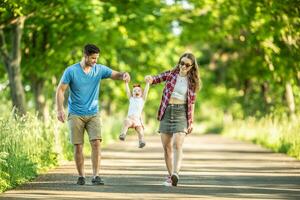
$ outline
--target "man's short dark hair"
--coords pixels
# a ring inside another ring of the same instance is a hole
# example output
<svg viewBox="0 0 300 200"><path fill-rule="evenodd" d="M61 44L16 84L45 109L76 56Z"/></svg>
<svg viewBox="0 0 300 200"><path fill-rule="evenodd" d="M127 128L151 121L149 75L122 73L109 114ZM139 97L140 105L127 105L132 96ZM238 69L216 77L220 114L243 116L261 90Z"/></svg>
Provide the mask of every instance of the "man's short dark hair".
<svg viewBox="0 0 300 200"><path fill-rule="evenodd" d="M92 44L86 44L84 47L84 55L85 53L88 57L89 56L93 54L99 54L100 52L100 50L96 45Z"/></svg>

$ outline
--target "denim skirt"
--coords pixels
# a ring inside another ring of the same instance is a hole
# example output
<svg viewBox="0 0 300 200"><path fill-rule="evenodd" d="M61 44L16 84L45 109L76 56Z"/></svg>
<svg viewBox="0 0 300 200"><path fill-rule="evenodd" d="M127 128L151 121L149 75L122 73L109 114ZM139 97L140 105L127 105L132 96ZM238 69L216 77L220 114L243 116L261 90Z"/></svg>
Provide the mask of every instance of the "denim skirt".
<svg viewBox="0 0 300 200"><path fill-rule="evenodd" d="M187 105L185 104L169 104L166 109L162 119L160 122L159 129L158 133L159 132L160 133L175 134L173 133L183 132L187 133Z"/></svg>

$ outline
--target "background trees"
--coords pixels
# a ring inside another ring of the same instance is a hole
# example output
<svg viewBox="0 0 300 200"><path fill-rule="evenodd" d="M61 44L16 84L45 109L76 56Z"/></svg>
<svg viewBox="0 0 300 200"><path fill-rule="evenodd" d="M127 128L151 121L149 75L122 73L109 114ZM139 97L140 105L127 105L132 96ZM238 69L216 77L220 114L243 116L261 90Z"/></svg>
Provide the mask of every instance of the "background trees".
<svg viewBox="0 0 300 200"><path fill-rule="evenodd" d="M80 61L82 54L82 47L87 43L93 43L101 47L100 63L111 67L116 70L130 72L133 83L144 83L144 76L148 74L157 74L174 66L183 52L191 51L197 56L204 88L199 93L196 103L195 124L195 133L219 133L249 140L263 145L275 151L285 153L300 159L299 115L300 85L300 35L299 0L287 0L283 1L269 0L138 0L54 0L50 1L38 0L1 0L0 5L0 163L0 191L6 190L34 177L39 170L56 165L61 157L68 159L72 159L72 147L68 141L68 131L65 125L57 122L54 112L54 99L56 87L65 68L70 65ZM124 85L121 81L110 81L104 80L101 86L100 99L105 126L103 134L103 144L118 137L122 118L128 108ZM157 127L155 117L161 96L163 85L157 85L150 90L144 111L146 116L145 124L149 133L154 133ZM19 115L11 115L13 107L13 112Z"/></svg>
<svg viewBox="0 0 300 200"><path fill-rule="evenodd" d="M134 82L143 82L144 75L158 73L175 65L180 54L188 50L193 51L198 58L204 79L204 93L213 97L217 88L222 87L235 90L233 97L229 102L235 102L241 105L243 116L252 115L261 116L267 113L284 112L294 113L299 99L298 91L299 79L299 0L289 0L282 2L267 0L246 1L220 0L215 1L207 0L198 1L194 0L169 1L149 0L141 2L133 0L119 1L101 1L89 0L84 2L73 0L62 1L58 0L49 2L34 0L29 1L5 1L1 3L1 18L0 22L2 78L3 84L8 78L12 103L22 115L26 112L26 107L36 110L41 117L47 116L48 110L53 108L53 102L54 90L65 67L80 60L82 46L86 43L96 43L102 50L100 62L117 70L130 72ZM119 82L111 82L107 81L102 89L102 106L105 111L110 112L118 108L125 109L125 105L116 103L125 100L123 88ZM151 92L148 113L155 113L156 103L160 97L156 92ZM230 105L220 105L228 112ZM160 90L156 86L153 91Z"/></svg>

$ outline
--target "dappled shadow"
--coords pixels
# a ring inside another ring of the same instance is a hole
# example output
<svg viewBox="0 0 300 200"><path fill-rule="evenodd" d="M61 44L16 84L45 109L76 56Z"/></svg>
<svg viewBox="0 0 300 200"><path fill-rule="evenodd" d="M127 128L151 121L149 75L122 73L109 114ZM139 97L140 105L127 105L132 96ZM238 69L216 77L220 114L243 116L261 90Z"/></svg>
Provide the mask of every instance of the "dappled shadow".
<svg viewBox="0 0 300 200"><path fill-rule="evenodd" d="M245 153L250 154L255 153L270 154L274 153L274 152L263 150L248 150L238 149L234 150L228 149L213 149L215 150L201 148L201 146L197 147L199 148L192 148L186 147L184 150L184 152L195 152L195 150L199 151L200 152L209 152L213 153L214 152L233 153ZM158 153L162 152L162 149L147 147L144 148L148 151L146 153L150 153L148 152L154 153ZM118 148L114 149L107 149L103 150L104 154L106 152L117 152L119 153L124 151L124 149ZM126 150L126 153L145 153L139 149L138 150L132 149L128 150ZM88 158L90 158L89 155Z"/></svg>
<svg viewBox="0 0 300 200"><path fill-rule="evenodd" d="M178 187L165 187L161 185L165 176L166 172L160 140L149 140L150 147L140 150L135 147L136 142L120 143L109 148L103 149L103 158L100 173L105 182L105 186L92 186L91 181L91 161L86 159L85 166L87 173L87 183L83 186L76 185L76 170L73 162L42 175L33 181L7 193L0 195L0 199L122 199L183 199L214 198L219 199L223 198L242 199L300 199L300 162L280 154L274 154L259 147L226 139L216 136L205 136L201 137L193 137L186 141L187 145Z"/></svg>
<svg viewBox="0 0 300 200"><path fill-rule="evenodd" d="M249 198L255 199L262 196L265 199L296 199L300 197L299 187L300 183L299 177L289 176L216 176L205 176L195 175L191 176L187 175L182 177L180 181L180 186L170 188L159 185L162 181L162 175L139 175L117 174L112 175L108 174L104 176L105 184L104 186L94 186L89 183L84 186L75 185L76 177L72 177L71 181L69 175L59 174L61 180L40 182L33 182L25 187L17 188L20 190L31 190L30 195L36 195L45 196L49 194L53 195L54 194L64 198L73 198L78 199L82 198L85 193L92 195L98 199L104 193L115 194L115 197L125 197L119 195L142 194L146 193L151 194L154 198L165 199L158 196L161 194L192 196L203 196L229 198ZM75 198L73 192L82 194ZM29 199L26 195L18 199ZM13 198L13 196L6 196L5 199ZM55 191L60 191L56 193Z"/></svg>

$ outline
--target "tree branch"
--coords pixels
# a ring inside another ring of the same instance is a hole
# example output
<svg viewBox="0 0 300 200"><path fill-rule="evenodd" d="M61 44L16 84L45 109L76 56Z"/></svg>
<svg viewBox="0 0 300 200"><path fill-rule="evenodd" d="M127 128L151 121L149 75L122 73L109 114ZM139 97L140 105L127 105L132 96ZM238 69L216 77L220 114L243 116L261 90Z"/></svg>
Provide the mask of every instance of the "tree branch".
<svg viewBox="0 0 300 200"><path fill-rule="evenodd" d="M21 58L21 39L22 37L24 24L26 17L19 17L17 22L13 25L13 44L12 55L12 59L15 60L19 63Z"/></svg>
<svg viewBox="0 0 300 200"><path fill-rule="evenodd" d="M12 19L9 21L0 25L0 29L2 29L10 25L15 24L19 22L19 18L24 18L25 21L26 19L32 17L34 14L34 12L31 13L25 16L19 16L16 18Z"/></svg>

